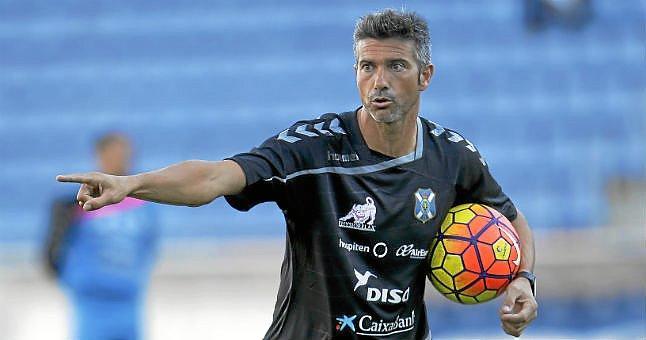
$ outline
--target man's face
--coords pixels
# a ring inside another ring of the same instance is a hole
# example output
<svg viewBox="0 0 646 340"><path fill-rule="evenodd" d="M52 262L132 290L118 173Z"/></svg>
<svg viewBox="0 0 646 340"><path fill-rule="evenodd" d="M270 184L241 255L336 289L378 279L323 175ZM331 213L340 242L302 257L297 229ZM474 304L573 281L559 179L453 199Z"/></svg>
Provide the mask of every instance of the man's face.
<svg viewBox="0 0 646 340"><path fill-rule="evenodd" d="M419 108L419 102L420 92L427 89L434 66L430 65L420 72L415 56L415 45L413 41L392 38L380 40L369 38L361 40L357 43L357 53L356 80L364 109L370 114L375 121L382 123L392 123L400 120L409 114L416 114Z"/></svg>
<svg viewBox="0 0 646 340"><path fill-rule="evenodd" d="M119 139L111 142L105 146L102 150L98 151L97 159L99 168L102 172L115 175L127 175L129 171L132 151L128 141Z"/></svg>

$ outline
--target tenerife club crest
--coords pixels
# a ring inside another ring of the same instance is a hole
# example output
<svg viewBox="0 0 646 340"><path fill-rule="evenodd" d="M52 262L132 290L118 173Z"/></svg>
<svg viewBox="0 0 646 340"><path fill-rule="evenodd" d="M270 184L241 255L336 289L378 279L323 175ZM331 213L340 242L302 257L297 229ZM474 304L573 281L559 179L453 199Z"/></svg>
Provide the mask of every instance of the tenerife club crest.
<svg viewBox="0 0 646 340"><path fill-rule="evenodd" d="M435 193L430 189L419 188L414 194L415 202L414 214L417 219L423 223L425 223L435 217L436 213L435 197Z"/></svg>

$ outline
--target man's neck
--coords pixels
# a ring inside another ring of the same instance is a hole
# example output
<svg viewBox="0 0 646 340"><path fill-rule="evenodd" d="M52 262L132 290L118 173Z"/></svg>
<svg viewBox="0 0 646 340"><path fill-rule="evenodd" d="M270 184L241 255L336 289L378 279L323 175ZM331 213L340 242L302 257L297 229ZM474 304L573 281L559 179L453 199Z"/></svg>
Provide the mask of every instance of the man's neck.
<svg viewBox="0 0 646 340"><path fill-rule="evenodd" d="M357 118L360 130L363 137L370 149L391 157L400 157L411 153L415 149L417 140L417 114L408 114L405 118L400 121L389 123L380 123L375 121L363 107L357 111Z"/></svg>

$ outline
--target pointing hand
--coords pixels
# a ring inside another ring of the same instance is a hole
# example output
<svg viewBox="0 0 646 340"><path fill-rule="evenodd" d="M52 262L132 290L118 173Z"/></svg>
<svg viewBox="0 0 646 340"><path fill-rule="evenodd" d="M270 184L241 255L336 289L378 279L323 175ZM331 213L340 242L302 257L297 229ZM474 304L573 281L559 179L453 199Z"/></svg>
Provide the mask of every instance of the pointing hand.
<svg viewBox="0 0 646 340"><path fill-rule="evenodd" d="M126 197L129 192L127 185L127 177L110 175L98 172L76 174L60 175L55 178L60 182L67 182L80 183L81 186L77 194L77 200L80 206L86 211L96 210L107 205L118 203Z"/></svg>

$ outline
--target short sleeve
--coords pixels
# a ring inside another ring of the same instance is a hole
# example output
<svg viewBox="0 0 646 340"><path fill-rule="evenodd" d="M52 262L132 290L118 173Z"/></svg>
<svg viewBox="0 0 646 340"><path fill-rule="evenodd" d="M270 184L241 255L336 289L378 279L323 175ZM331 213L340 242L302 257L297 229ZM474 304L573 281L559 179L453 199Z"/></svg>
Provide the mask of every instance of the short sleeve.
<svg viewBox="0 0 646 340"><path fill-rule="evenodd" d="M517 211L512 201L503 191L501 187L493 177L485 160L471 143L465 140L466 147L459 145L460 158L459 173L457 178L456 189L457 194L456 201L456 205L467 203L481 203L496 209L511 221L515 220L517 215Z"/></svg>
<svg viewBox="0 0 646 340"><path fill-rule="evenodd" d="M266 141L260 146L248 152L239 154L227 159L237 163L242 169L246 178L246 186L240 194L224 196L228 203L234 208L241 211L247 211L256 205L265 202L275 201L281 208L284 204L285 188L284 180L289 169L293 167L293 163L292 150L274 137Z"/></svg>

